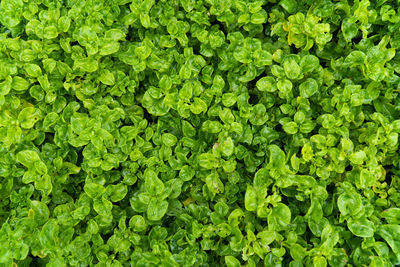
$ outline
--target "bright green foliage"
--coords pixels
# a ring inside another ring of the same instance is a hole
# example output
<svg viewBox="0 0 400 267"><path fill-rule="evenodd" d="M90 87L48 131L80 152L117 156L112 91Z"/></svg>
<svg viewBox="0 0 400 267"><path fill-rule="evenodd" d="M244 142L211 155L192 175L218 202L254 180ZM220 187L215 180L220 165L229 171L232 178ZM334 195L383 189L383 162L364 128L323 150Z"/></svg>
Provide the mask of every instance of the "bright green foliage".
<svg viewBox="0 0 400 267"><path fill-rule="evenodd" d="M16 0L0 0L0 266L105 266L170 267L243 266L387 267L400 266L400 163L398 138L400 129L400 1L395 0Z"/></svg>

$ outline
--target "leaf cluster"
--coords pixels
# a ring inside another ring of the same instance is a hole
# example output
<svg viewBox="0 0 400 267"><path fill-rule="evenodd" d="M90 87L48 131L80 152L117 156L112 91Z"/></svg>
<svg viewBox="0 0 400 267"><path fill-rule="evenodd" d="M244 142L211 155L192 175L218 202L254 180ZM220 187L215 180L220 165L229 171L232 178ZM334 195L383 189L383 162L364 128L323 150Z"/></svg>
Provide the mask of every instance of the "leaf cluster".
<svg viewBox="0 0 400 267"><path fill-rule="evenodd" d="M356 266L387 267L400 265L400 163L398 139L400 131L400 57L396 51L400 49L400 8L398 0L313 0L70 0L1 0L0 5L0 266L188 266L286 266L295 267Z"/></svg>

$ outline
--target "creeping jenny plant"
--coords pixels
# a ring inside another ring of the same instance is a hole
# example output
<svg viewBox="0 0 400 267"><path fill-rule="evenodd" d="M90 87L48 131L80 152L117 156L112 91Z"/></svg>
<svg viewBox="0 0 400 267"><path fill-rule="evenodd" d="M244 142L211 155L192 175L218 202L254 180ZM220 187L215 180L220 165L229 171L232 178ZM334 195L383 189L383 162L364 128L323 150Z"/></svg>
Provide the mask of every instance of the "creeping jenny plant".
<svg viewBox="0 0 400 267"><path fill-rule="evenodd" d="M400 265L400 161L398 141L400 130L400 30L400 0L74 0L1 0L0 5L0 266L163 266L229 266L349 267L354 266L389 267Z"/></svg>

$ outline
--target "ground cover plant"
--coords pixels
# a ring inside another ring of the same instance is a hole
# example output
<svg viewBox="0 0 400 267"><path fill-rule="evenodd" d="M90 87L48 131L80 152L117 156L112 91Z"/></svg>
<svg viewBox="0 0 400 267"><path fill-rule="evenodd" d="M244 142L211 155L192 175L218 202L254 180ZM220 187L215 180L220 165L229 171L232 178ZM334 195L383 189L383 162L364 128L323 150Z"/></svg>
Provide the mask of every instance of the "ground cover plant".
<svg viewBox="0 0 400 267"><path fill-rule="evenodd" d="M358 266L387 267L400 265L400 163L398 140L400 129L400 54L400 12L398 0L260 0L1 0L0 6L0 266L221 266L316 266Z"/></svg>

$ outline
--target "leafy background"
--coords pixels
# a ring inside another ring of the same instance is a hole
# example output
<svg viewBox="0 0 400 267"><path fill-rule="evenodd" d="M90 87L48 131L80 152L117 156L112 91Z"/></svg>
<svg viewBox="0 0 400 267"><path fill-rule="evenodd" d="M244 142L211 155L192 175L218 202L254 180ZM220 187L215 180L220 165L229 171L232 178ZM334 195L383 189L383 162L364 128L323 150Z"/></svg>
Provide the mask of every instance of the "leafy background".
<svg viewBox="0 0 400 267"><path fill-rule="evenodd" d="M288 266L394 266L400 264L400 177L398 143L400 128L400 59L396 51L400 46L399 0L301 0L264 0L260 1L214 0L1 0L0 7L0 261L2 266Z"/></svg>

